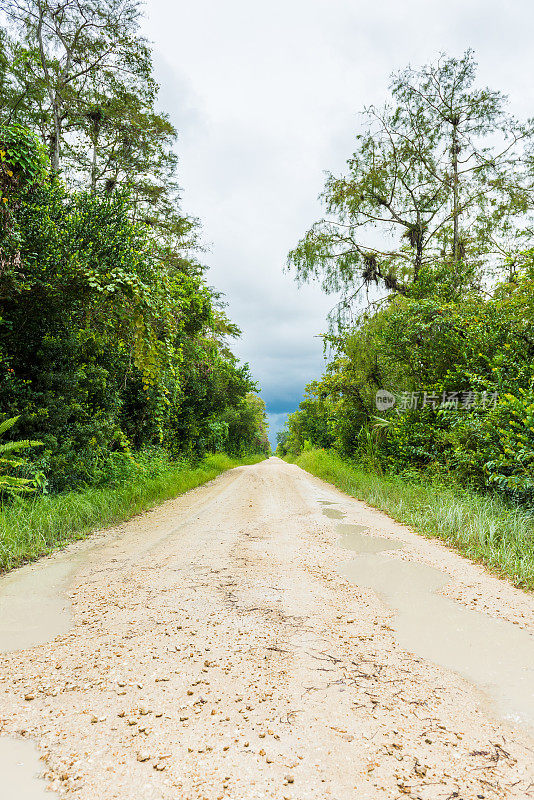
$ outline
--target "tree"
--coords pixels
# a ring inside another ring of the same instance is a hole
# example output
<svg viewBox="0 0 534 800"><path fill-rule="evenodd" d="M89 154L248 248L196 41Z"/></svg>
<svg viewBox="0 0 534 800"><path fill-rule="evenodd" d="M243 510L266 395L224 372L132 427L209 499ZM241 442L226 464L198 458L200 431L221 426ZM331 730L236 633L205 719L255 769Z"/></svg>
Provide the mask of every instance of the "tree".
<svg viewBox="0 0 534 800"><path fill-rule="evenodd" d="M38 132L49 151L51 168L75 187L110 193L115 189L127 187L130 193L132 219L144 224L152 238L155 255L168 271L200 271L186 255L198 247L198 221L181 213L179 185L176 178L177 156L174 150L177 133L168 116L156 110L158 87L154 79L150 49L139 32L139 2L132 0L9 0L6 10L11 30L17 34L17 40L11 38L7 30L0 30L0 113L5 124L20 123Z"/></svg>
<svg viewBox="0 0 534 800"><path fill-rule="evenodd" d="M475 88L476 64L470 50L461 59L441 57L437 63L416 70L410 67L393 77L391 85L392 100L381 109L373 106L364 111L365 132L357 136L357 149L348 163L348 174L339 178L329 174L322 197L329 216L315 224L289 255L288 263L302 282L321 277L325 292L342 292L341 310L349 308L361 290L373 285L402 296L411 293L415 285L432 292L436 273L459 289L477 282L484 260L507 256L506 236L515 233L517 224L528 211L528 188L520 177L525 144L531 137L530 127L520 125L505 113L505 98L497 91Z"/></svg>
<svg viewBox="0 0 534 800"><path fill-rule="evenodd" d="M22 38L16 55L28 71L27 80L21 90L22 97L36 86L40 89L41 102L37 108L32 107L31 112L40 128L43 140L48 141L51 167L54 172L60 172L62 148L65 144L65 132L88 111L91 92L98 76L101 81L107 76L121 74L131 77L148 68L149 52L145 42L137 36L138 4L135 0L9 0L6 12ZM35 103L35 92L31 97Z"/></svg>

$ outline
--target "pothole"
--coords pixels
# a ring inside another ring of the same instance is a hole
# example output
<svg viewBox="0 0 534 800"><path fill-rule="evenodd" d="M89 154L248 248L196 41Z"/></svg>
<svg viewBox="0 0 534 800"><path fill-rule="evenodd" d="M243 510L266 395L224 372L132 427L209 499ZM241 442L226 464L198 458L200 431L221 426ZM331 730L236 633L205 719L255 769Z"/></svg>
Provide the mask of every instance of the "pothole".
<svg viewBox="0 0 534 800"><path fill-rule="evenodd" d="M362 531L363 526L339 525L342 546L359 554L342 567L342 572L353 584L375 590L395 613L392 624L401 646L419 656L458 673L478 687L493 700L499 713L507 720L522 724L534 731L534 636L510 623L466 608L437 592L451 580L447 574L421 563L388 557L383 551L402 548L403 544L381 537L370 536Z"/></svg>

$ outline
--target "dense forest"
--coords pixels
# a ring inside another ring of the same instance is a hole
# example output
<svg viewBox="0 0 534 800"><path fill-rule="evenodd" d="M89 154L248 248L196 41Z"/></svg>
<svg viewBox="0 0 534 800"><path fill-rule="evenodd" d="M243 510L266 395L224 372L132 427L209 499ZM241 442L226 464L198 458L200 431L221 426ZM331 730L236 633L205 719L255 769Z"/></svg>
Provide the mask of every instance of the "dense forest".
<svg viewBox="0 0 534 800"><path fill-rule="evenodd" d="M304 399L279 436L278 454L293 457L310 448L328 448L380 474L443 476L485 491L495 491L518 503L531 504L534 499L534 252L533 241L534 179L534 142L532 121L520 122L508 113L507 98L497 91L477 87L475 57L469 51L460 59L445 57L420 69L408 68L392 77L390 97L384 105L365 109L354 152L343 176L329 175L322 195L326 216L312 227L289 255L289 269L299 281L320 280L325 291L339 296L324 342L329 358L324 376L308 384Z"/></svg>
<svg viewBox="0 0 534 800"><path fill-rule="evenodd" d="M207 453L224 452L232 456L269 451L264 405L247 365L238 363L228 344L241 331L228 319L222 295L208 285L202 259L199 222L182 211L177 177L176 132L167 115L159 111L150 47L139 31L140 13L137 0L8 0L0 34L0 409L3 415L2 486L8 492L40 488L51 493L113 481L113 477L156 458L197 460Z"/></svg>

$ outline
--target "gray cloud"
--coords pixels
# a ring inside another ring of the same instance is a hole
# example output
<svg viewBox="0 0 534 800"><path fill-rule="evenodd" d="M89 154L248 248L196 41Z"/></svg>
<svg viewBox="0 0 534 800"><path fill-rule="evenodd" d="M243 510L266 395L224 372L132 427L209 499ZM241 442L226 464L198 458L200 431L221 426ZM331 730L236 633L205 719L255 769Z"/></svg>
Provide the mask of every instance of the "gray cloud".
<svg viewBox="0 0 534 800"><path fill-rule="evenodd" d="M245 332L236 350L242 359L250 362L276 426L284 413L293 409L301 396L304 384L323 370L321 331L325 330L325 318L336 299L323 296L317 286L296 287L291 276L283 272L287 252L322 213L317 198L324 180L323 170L340 171L352 150L360 111L365 104L380 103L386 96L390 73L410 63L424 63L443 51L457 55L473 46L480 64L479 80L509 94L513 111L527 117L533 110L531 38L534 10L529 0L513 0L505 4L494 0L451 0L447 4L430 0L384 0L373 4L350 0L270 0L269 4L242 0L196 0L195 4L181 0L148 0L145 28L155 47L155 64L161 88L160 101L180 130L179 152L184 208L202 219L208 244L209 281L227 294L230 314Z"/></svg>

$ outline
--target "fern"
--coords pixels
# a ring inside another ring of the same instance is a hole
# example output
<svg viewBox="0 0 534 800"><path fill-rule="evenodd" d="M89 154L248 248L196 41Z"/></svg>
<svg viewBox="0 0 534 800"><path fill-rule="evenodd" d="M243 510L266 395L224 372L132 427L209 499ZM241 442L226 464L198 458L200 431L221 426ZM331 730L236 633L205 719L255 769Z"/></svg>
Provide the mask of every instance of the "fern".
<svg viewBox="0 0 534 800"><path fill-rule="evenodd" d="M42 445L41 441L27 440L0 442L0 494L7 494L11 495L32 492L36 490L42 483L41 476L24 477L14 474L18 469L25 466L27 462L23 459L17 458L18 452L27 448ZM0 436L2 436L14 426L20 417L17 416L0 421Z"/></svg>

